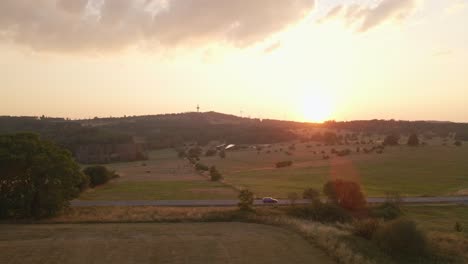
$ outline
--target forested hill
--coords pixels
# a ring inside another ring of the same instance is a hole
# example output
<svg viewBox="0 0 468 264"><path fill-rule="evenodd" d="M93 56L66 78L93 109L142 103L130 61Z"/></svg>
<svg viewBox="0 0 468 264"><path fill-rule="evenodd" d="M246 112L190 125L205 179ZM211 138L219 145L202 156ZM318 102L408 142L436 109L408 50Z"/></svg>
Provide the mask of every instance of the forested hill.
<svg viewBox="0 0 468 264"><path fill-rule="evenodd" d="M468 124L447 122L378 120L362 121L338 122L333 121L322 124L316 124L287 121L243 118L236 116L213 112L199 113L191 113L171 114L114 118L98 118L82 120L68 120L60 118L16 117L0 117L0 133L34 132L54 141L72 151L81 145L94 144L111 144L132 142L136 139L143 141L150 148L162 148L176 146L188 141L195 141L202 145L212 140L216 140L239 144L253 144L272 143L297 139L307 139L307 134L294 133L299 130L319 128L332 130L337 132L379 134L396 134L423 133L444 137L452 135L461 140L468 140Z"/></svg>

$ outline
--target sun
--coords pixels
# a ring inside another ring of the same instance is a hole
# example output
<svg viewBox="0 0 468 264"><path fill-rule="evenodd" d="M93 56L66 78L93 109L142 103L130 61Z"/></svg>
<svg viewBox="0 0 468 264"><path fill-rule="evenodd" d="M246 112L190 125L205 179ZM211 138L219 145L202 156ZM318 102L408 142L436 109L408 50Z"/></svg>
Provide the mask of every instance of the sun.
<svg viewBox="0 0 468 264"><path fill-rule="evenodd" d="M333 112L333 105L332 101L329 96L319 93L313 93L306 96L302 99L302 115L303 115L302 119L307 122L322 123L326 121L331 119Z"/></svg>

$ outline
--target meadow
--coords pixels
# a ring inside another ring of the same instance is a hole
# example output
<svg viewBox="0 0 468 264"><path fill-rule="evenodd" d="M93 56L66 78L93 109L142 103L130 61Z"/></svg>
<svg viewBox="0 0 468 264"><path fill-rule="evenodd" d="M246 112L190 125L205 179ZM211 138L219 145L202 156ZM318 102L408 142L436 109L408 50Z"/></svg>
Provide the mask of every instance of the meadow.
<svg viewBox="0 0 468 264"><path fill-rule="evenodd" d="M165 149L151 152L147 161L110 164L106 165L109 169L114 170L121 176L117 179L113 180L107 184L86 191L80 196L80 200L186 200L233 199L237 197L237 191L231 187L218 182L211 182L205 177L195 172L192 166L185 160L177 158L177 153L171 149Z"/></svg>
<svg viewBox="0 0 468 264"><path fill-rule="evenodd" d="M103 186L88 190L79 198L83 200L147 200L236 199L237 189L247 188L254 192L257 197L271 196L285 199L290 192L301 194L304 189L310 187L320 190L325 182L331 179L340 178L359 182L367 196L384 196L389 192L397 192L404 196L429 196L462 195L468 194L468 145L456 147L452 144L442 145L441 141L434 140L425 146L413 147L403 145L392 147L386 147L382 155L375 152L365 154L362 150L372 145L325 146L312 142L304 143L292 142L262 146L260 153L252 146L246 149L227 151L225 160L217 156L201 157L200 163L210 166L215 165L224 177L224 182L210 182L207 175L198 174L187 160L178 158L176 152L171 149L152 151L148 161L111 164L105 165L118 173L121 177ZM341 157L331 153L332 149L339 150L350 149L352 154ZM275 168L275 162L293 160L292 166L283 168ZM322 152L331 158L324 161ZM294 144L294 149L289 148Z"/></svg>
<svg viewBox="0 0 468 264"><path fill-rule="evenodd" d="M362 149L369 146L319 146L313 143L295 143L295 150L288 150L292 143L272 145L264 148L260 153L253 149L247 150L228 152L226 160L216 157L202 158L202 162L208 165L215 165L223 174L227 182L239 188L247 188L251 190L258 196L272 196L286 199L288 192L296 192L300 194L305 188L310 187L320 190L325 182L330 179L340 178L359 182L368 196L384 196L389 192L398 192L403 196L468 195L468 147L443 146L435 143L426 146L410 147L403 145L392 147L387 147L382 154L373 153L363 154ZM339 157L330 153L333 148L337 150L349 149L353 152L349 156ZM275 162L293 160L293 166L284 168L275 168ZM322 151L331 158L324 161ZM356 151L358 147L362 150L358 154Z"/></svg>
<svg viewBox="0 0 468 264"><path fill-rule="evenodd" d="M101 224L51 225L11 225L3 226L0 235L0 263L10 264L21 263L254 263L333 263L322 251L314 247L298 235L285 229L264 225L241 223L201 223L179 224Z"/></svg>

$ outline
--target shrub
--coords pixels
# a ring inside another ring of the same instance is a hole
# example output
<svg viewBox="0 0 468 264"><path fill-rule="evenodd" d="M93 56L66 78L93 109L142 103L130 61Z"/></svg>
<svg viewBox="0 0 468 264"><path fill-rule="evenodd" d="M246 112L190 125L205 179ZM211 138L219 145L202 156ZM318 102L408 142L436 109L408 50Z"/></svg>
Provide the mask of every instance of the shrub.
<svg viewBox="0 0 468 264"><path fill-rule="evenodd" d="M187 155L188 157L193 158L197 158L202 154L202 150L201 148L197 146L198 147L193 147L188 150Z"/></svg>
<svg viewBox="0 0 468 264"><path fill-rule="evenodd" d="M383 145L386 146L395 146L399 144L399 141L400 137L398 135L394 134L386 136L386 137L383 142Z"/></svg>
<svg viewBox="0 0 468 264"><path fill-rule="evenodd" d="M347 222L352 219L351 215L344 209L334 204L323 203L319 201L316 201L309 205L293 207L289 209L288 213L293 216L310 220L322 222Z"/></svg>
<svg viewBox="0 0 468 264"><path fill-rule="evenodd" d="M219 153L219 157L222 159L225 159L226 158L226 154L225 150L221 150Z"/></svg>
<svg viewBox="0 0 468 264"><path fill-rule="evenodd" d="M358 220L353 223L353 229L352 231L354 235L362 237L369 240L372 239L373 236L380 226L380 222L376 219L369 218L369 219Z"/></svg>
<svg viewBox="0 0 468 264"><path fill-rule="evenodd" d="M244 189L239 192L239 197L238 195L239 201L238 206L240 210L245 211L252 211L253 209L254 194L250 191L248 189Z"/></svg>
<svg viewBox="0 0 468 264"><path fill-rule="evenodd" d="M379 248L393 257L397 259L412 259L410 260L420 259L427 254L427 240L425 234L417 228L415 222L405 219L398 219L387 223L378 229L374 235L373 239Z"/></svg>
<svg viewBox="0 0 468 264"><path fill-rule="evenodd" d="M83 172L85 174L89 177L90 183L90 187L94 188L96 186L101 185L106 183L111 179L119 177L114 171L109 171L106 167L99 165L95 166L91 166L84 169Z"/></svg>
<svg viewBox="0 0 468 264"><path fill-rule="evenodd" d="M454 144L454 145L459 147L462 146L462 142L460 141L456 141Z"/></svg>
<svg viewBox="0 0 468 264"><path fill-rule="evenodd" d="M221 173L217 170L215 166L212 166L210 169L210 177L211 181L218 181L222 179L222 177Z"/></svg>
<svg viewBox="0 0 468 264"><path fill-rule="evenodd" d="M201 163L196 163L195 168L198 171L209 171L209 167Z"/></svg>
<svg viewBox="0 0 468 264"><path fill-rule="evenodd" d="M391 220L396 219L401 216L403 215L403 213L399 205L395 203L390 202L386 202L376 207L371 209L371 215L374 217L381 218L385 220Z"/></svg>
<svg viewBox="0 0 468 264"><path fill-rule="evenodd" d="M335 180L329 181L325 184L323 188L323 192L328 198L332 202L337 204L342 207L346 209L352 210L364 208L366 204L366 200L359 184L355 182L341 180L340 178Z"/></svg>
<svg viewBox="0 0 468 264"><path fill-rule="evenodd" d="M291 161L280 161L282 162L277 162L276 164L276 168L280 168L292 166L293 162Z"/></svg>
<svg viewBox="0 0 468 264"><path fill-rule="evenodd" d="M315 200L319 200L320 196L320 192L312 188L308 188L303 191L303 196L302 194L303 199L309 199L314 201Z"/></svg>
<svg viewBox="0 0 468 264"><path fill-rule="evenodd" d="M420 143L419 140L418 136L415 134L411 134L409 138L408 139L407 145L410 146L419 146Z"/></svg>
<svg viewBox="0 0 468 264"><path fill-rule="evenodd" d="M461 232L463 231L463 227L461 223L460 222L456 222L454 226L454 230L457 232Z"/></svg>
<svg viewBox="0 0 468 264"><path fill-rule="evenodd" d="M208 157L214 156L218 153L217 152L215 149L209 149L205 152L205 156Z"/></svg>
<svg viewBox="0 0 468 264"><path fill-rule="evenodd" d="M179 150L177 150L178 156L180 158L185 158L187 156L185 150L181 149Z"/></svg>
<svg viewBox="0 0 468 264"><path fill-rule="evenodd" d="M345 150L338 151L337 150L336 155L341 157L350 155L351 154L351 150L347 149L343 149Z"/></svg>

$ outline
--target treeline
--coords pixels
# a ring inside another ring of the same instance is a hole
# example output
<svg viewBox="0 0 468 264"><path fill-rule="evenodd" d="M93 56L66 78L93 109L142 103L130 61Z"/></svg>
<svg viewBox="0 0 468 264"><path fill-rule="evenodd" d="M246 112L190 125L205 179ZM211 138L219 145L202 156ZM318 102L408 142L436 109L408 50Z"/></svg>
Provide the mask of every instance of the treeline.
<svg viewBox="0 0 468 264"><path fill-rule="evenodd" d="M79 122L61 119L26 117L0 117L0 134L16 133L23 132L33 132L39 134L42 138L50 140L62 147L63 147L73 152L75 152L79 146L97 144L116 144L132 142L132 136L129 134L123 133L117 130L111 130L100 127L85 126Z"/></svg>
<svg viewBox="0 0 468 264"><path fill-rule="evenodd" d="M346 130L358 133L378 134L382 135L395 134L409 135L414 133L432 135L445 138L446 137L455 136L455 139L460 140L468 140L468 124L466 123L443 122L429 121L407 121L385 120L370 120L366 121L355 121L339 122L331 121L324 123L324 126L330 129L341 130Z"/></svg>
<svg viewBox="0 0 468 264"><path fill-rule="evenodd" d="M358 135L409 135L414 133L428 137L452 137L456 140L468 140L468 124L447 122L378 120L339 122L332 121L321 124L316 124L287 121L244 118L212 112L206 113L193 113L171 114L148 116L139 116L116 118L98 118L83 120L69 120L53 118L19 117L0 117L0 133L34 132L74 152L78 146L92 144L110 144L129 143L136 137L144 139L145 144L148 149L155 149L179 146L186 142L196 142L200 145L204 145L213 140L228 142L234 144L261 144L274 143L302 139L302 135L292 132L301 129L326 128L336 133L322 133L310 136L307 140L320 141L326 144L334 144L348 140L356 140ZM345 137L340 131L346 132Z"/></svg>

